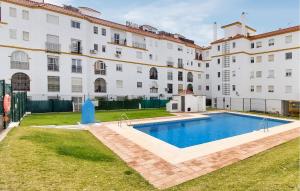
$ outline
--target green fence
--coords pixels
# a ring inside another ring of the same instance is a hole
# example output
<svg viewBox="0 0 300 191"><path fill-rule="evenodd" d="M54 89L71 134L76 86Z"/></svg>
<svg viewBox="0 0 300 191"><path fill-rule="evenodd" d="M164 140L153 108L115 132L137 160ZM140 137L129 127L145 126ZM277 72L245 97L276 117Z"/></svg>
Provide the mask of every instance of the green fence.
<svg viewBox="0 0 300 191"><path fill-rule="evenodd" d="M127 109L137 109L139 108L139 104L141 104L141 108L145 109L150 108L157 108L166 107L166 103L170 100L142 100L136 99L138 100L133 100L115 101L107 101L99 100L98 102L98 106L95 108L98 110L108 110Z"/></svg>
<svg viewBox="0 0 300 191"><path fill-rule="evenodd" d="M39 113L58 112L72 112L73 110L73 105L72 101L66 100L42 100L38 101L34 100L27 100L26 110L29 112L34 113Z"/></svg>

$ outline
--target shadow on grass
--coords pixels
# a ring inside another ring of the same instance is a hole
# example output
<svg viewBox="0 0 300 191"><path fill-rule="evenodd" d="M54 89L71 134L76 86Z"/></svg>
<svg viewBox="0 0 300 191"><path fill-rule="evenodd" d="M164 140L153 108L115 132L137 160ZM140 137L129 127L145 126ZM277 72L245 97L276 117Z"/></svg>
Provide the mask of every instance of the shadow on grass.
<svg viewBox="0 0 300 191"><path fill-rule="evenodd" d="M99 162L110 162L114 161L114 158L105 153L95 146L87 143L85 136L79 136L83 134L75 136L70 136L66 134L58 134L46 132L33 132L29 135L20 137L20 141L21 140L31 141L33 143L38 144L46 148L55 152L59 155L66 156L78 159Z"/></svg>

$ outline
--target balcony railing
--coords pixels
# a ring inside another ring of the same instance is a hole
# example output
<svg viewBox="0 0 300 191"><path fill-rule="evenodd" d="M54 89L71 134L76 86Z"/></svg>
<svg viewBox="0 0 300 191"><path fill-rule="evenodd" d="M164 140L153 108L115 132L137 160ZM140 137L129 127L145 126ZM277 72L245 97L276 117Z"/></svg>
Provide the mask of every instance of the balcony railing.
<svg viewBox="0 0 300 191"><path fill-rule="evenodd" d="M82 49L84 48L77 46L71 46L70 49L71 49L71 53L80 54L82 54Z"/></svg>
<svg viewBox="0 0 300 191"><path fill-rule="evenodd" d="M121 45L127 45L127 40L125 39L120 39L112 38L111 41L111 43Z"/></svg>
<svg viewBox="0 0 300 191"><path fill-rule="evenodd" d="M178 68L183 68L183 63L178 63Z"/></svg>
<svg viewBox="0 0 300 191"><path fill-rule="evenodd" d="M132 45L133 47L142 49L146 49L146 44L144 43L137 42L133 42Z"/></svg>
<svg viewBox="0 0 300 191"><path fill-rule="evenodd" d="M11 69L18 69L29 70L29 62L14 61L11 61Z"/></svg>
<svg viewBox="0 0 300 191"><path fill-rule="evenodd" d="M150 89L150 93L158 93L158 88L152 87Z"/></svg>
<svg viewBox="0 0 300 191"><path fill-rule="evenodd" d="M57 43L46 42L45 44L46 50L47 52L60 53L61 51L61 45Z"/></svg>
<svg viewBox="0 0 300 191"><path fill-rule="evenodd" d="M169 67L173 67L174 66L174 62L172 61L167 61L167 66Z"/></svg>
<svg viewBox="0 0 300 191"><path fill-rule="evenodd" d="M104 75L106 75L106 70L95 70L95 74Z"/></svg>

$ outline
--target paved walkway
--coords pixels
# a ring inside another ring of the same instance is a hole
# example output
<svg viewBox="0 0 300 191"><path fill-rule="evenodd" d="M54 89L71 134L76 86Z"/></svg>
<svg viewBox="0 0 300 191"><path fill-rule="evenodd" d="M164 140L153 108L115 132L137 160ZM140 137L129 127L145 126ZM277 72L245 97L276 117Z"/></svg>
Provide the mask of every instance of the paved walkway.
<svg viewBox="0 0 300 191"><path fill-rule="evenodd" d="M218 152L174 165L167 162L136 144L127 139L108 128L105 125L92 127L88 130L93 134L103 143L124 160L127 164L138 172L156 188L163 189L171 187L206 174L239 161L271 148L300 136L300 127L295 129L278 134L255 141Z"/></svg>

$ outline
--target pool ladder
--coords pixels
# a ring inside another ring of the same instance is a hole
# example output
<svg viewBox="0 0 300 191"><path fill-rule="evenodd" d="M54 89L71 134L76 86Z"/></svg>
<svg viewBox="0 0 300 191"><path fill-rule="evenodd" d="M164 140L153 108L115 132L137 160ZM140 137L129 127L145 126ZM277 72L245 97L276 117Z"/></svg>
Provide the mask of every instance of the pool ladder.
<svg viewBox="0 0 300 191"><path fill-rule="evenodd" d="M121 127L122 126L122 122L125 121L127 126L131 126L131 122L126 113L122 113L120 117L118 122L118 126Z"/></svg>
<svg viewBox="0 0 300 191"><path fill-rule="evenodd" d="M268 118L263 118L260 124L260 125L262 128L260 129L263 129L265 133L266 132L269 131L269 125Z"/></svg>

